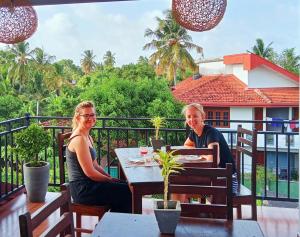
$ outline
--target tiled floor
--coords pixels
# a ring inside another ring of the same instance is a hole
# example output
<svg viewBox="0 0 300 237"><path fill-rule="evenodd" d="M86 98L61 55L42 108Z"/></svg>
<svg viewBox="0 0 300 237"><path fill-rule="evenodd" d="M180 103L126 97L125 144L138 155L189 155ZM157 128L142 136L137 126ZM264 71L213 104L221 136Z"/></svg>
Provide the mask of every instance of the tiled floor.
<svg viewBox="0 0 300 237"><path fill-rule="evenodd" d="M299 208L282 208L274 207L260 206L258 209L258 221L266 237L296 237L299 230ZM18 217L21 214L27 211L33 212L44 204L28 204L25 193L15 199L0 207L0 236L6 237L13 236L19 236ZM149 198L143 198L143 214L153 214L153 199ZM83 217L83 227L92 228L97 224L97 218L89 217ZM47 193L46 202L53 200L58 195L55 193ZM45 221L42 228L44 228L56 218L55 215ZM250 217L250 208L244 207L243 210L245 217ZM38 229L35 233L35 236L38 236L42 229Z"/></svg>

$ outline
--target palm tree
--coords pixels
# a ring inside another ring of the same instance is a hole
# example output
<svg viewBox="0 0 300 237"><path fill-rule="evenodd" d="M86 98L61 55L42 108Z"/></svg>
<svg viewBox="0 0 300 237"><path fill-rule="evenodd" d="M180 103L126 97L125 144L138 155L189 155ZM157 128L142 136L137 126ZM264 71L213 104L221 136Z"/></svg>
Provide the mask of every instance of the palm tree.
<svg viewBox="0 0 300 237"><path fill-rule="evenodd" d="M94 59L96 56L94 55L92 50L85 50L82 56L83 56L83 59L80 60L81 66L83 71L85 75L87 75L94 69L96 65L94 61Z"/></svg>
<svg viewBox="0 0 300 237"><path fill-rule="evenodd" d="M51 70L47 73L45 83L50 93L55 92L58 97L60 94L61 89L63 86L64 85L68 85L65 74L64 73L64 67L58 63L55 63L51 65Z"/></svg>
<svg viewBox="0 0 300 237"><path fill-rule="evenodd" d="M188 34L187 30L178 24L174 19L170 10L165 11L165 19L163 19L156 17L158 24L157 28L154 30L147 28L145 32L145 37L150 37L154 39L152 41L144 45L143 50L152 49L157 50L149 57L149 63L155 66L157 75L166 74L168 81L174 80L174 85L176 85L177 70L180 69L184 71L188 68L194 71L198 70L193 58L188 51L194 49L203 56L203 48L193 43L192 42L192 38Z"/></svg>
<svg viewBox="0 0 300 237"><path fill-rule="evenodd" d="M278 60L279 65L286 69L287 70L296 74L299 75L300 65L299 60L300 62L300 55L296 55L295 50L295 48L288 48L290 49L285 49L279 57Z"/></svg>
<svg viewBox="0 0 300 237"><path fill-rule="evenodd" d="M111 67L111 68L114 67L115 63L116 63L115 60L115 53L114 55L111 51L107 51L104 56L103 58L104 62L104 66Z"/></svg>
<svg viewBox="0 0 300 237"><path fill-rule="evenodd" d="M270 43L265 47L264 41L260 38L256 39L256 46L255 44L252 48L252 51L247 51L249 52L260 56L261 57L265 58L273 62L275 61L275 53L272 47L270 46L274 43L272 42Z"/></svg>
<svg viewBox="0 0 300 237"><path fill-rule="evenodd" d="M35 48L34 51L34 56L35 62L39 65L45 65L49 64L53 62L54 59L55 61L55 56L48 55L42 48Z"/></svg>
<svg viewBox="0 0 300 237"><path fill-rule="evenodd" d="M46 94L48 93L47 89L47 80L53 80L53 78L50 78L46 76L51 72L52 68L51 62L52 63L54 59L55 61L55 56L48 55L42 48L36 48L33 50L34 56L33 54L34 62L34 72L32 78L30 82L31 93L29 94L29 98L36 101L36 115L38 116L40 112L40 102L44 100L47 96Z"/></svg>
<svg viewBox="0 0 300 237"><path fill-rule="evenodd" d="M11 53L14 55L14 61L11 65L8 72L8 77L12 85L18 84L19 88L19 92L20 92L23 86L28 81L30 77L29 62L31 62L33 58L34 50L30 50L28 42L20 42L22 43L15 44L11 47L9 48Z"/></svg>

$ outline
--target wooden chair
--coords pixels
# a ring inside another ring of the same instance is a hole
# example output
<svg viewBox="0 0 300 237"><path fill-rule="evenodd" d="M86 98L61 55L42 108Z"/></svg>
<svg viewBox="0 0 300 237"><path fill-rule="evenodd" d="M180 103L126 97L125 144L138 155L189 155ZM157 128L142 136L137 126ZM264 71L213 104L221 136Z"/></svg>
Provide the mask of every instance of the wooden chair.
<svg viewBox="0 0 300 237"><path fill-rule="evenodd" d="M19 220L20 234L21 237L32 237L34 229L40 226L40 225L47 217L53 213L60 207L60 220L56 221L55 225L49 227L43 232L43 236L47 237L51 237L56 236L60 233L60 236L75 236L73 220L73 216L70 207L70 202L71 204L69 189L67 188L66 190L62 191L61 195L56 199L52 202L48 204L32 214L28 212L19 216Z"/></svg>
<svg viewBox="0 0 300 237"><path fill-rule="evenodd" d="M217 167L217 161L218 149L216 145L214 145L212 149L208 148L183 148L177 149L173 148L169 145L166 146L166 152L173 151L173 155L199 155L197 156L204 155L212 155L213 157L213 161L211 162L205 162L207 161L199 162L184 162L183 165L185 167L206 167L208 168Z"/></svg>
<svg viewBox="0 0 300 237"><path fill-rule="evenodd" d="M226 164L226 168L194 168L188 167L184 170L179 172L180 174L170 176L169 189L170 193L183 194L192 194L196 193L200 195L209 195L222 197L222 203L212 203L208 204L198 203L181 203L181 216L188 217L222 218L232 220L233 218L232 190L232 164ZM222 182L221 184L215 185L213 180L220 178L223 180L226 179L226 182ZM185 182L183 183L181 178L177 183L177 177L185 177ZM201 178L203 182L199 182L199 178Z"/></svg>
<svg viewBox="0 0 300 237"><path fill-rule="evenodd" d="M237 176L239 184L238 191L237 195L233 197L233 204L237 209L237 218L242 219L242 214L241 205L251 205L252 220L257 220L256 192L256 168L257 146L257 132L255 129L251 131L244 128L240 125L238 125L237 134L236 156ZM251 190L242 184L241 175L241 163L243 163L243 159L246 154L251 160ZM248 138L251 136L251 139Z"/></svg>
<svg viewBox="0 0 300 237"><path fill-rule="evenodd" d="M92 233L93 230L84 228L82 228L81 217L84 216L96 216L100 220L105 213L106 212L110 210L109 206L105 205L101 206L87 205L76 203L75 204L72 200L71 203L71 209L75 214L76 221L75 230L77 232L77 236L81 237L81 233ZM58 136L59 161L60 173L60 184L66 183L65 182L65 160L66 162L65 151L66 147L65 142L71 136L71 132L67 132L69 133L59 133Z"/></svg>
<svg viewBox="0 0 300 237"><path fill-rule="evenodd" d="M208 148L181 148L179 149L173 148L169 145L166 146L166 151L169 152L174 151L173 154L176 155L195 155L199 156L204 155L211 155L213 156L213 160L211 163L210 161L192 162L189 161L183 162L183 166L186 167L191 167L212 168L217 168L217 161L218 149L216 145L214 145L212 149ZM172 198L178 200L184 201L187 200L192 201L192 199L196 199L200 200L201 204L206 202L206 198L203 196L194 194L192 195L172 195ZM183 176L182 179L184 179Z"/></svg>

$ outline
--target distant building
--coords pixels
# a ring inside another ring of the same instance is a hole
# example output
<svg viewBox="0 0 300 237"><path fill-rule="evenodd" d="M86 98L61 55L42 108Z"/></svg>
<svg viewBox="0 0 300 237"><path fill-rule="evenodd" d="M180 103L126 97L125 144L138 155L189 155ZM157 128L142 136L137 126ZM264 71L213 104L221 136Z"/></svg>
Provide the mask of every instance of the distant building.
<svg viewBox="0 0 300 237"><path fill-rule="evenodd" d="M219 59L207 60L199 62L199 75L195 75L180 82L173 90L173 94L176 99L186 104L194 102L202 104L205 110L207 119L226 120L272 120L266 124L258 123L254 126L257 130L272 131L299 132L298 123L291 124L286 123L281 126L272 121L283 121L287 122L295 120L299 120L299 77L292 73L269 61L254 54L246 54L229 55ZM290 145L291 167L297 170L299 158L299 135L278 135L278 160L280 169L287 169L287 153L288 137L290 140ZM267 144L268 167L272 169L276 164L276 135L266 135L266 140L261 133L258 138L258 149L263 149L265 139ZM239 123L231 123L224 121L217 121L212 123L213 126L221 128L235 129ZM264 163L264 155L262 151L258 160L259 163ZM228 136L227 141L235 143L235 137ZM252 124L243 123L243 127L252 129Z"/></svg>

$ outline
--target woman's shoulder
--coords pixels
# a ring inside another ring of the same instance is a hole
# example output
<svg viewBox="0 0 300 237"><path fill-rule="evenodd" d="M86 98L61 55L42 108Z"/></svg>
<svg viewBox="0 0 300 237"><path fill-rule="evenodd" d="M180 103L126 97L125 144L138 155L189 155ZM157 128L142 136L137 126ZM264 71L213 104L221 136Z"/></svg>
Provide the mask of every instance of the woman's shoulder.
<svg viewBox="0 0 300 237"><path fill-rule="evenodd" d="M211 133L216 134L217 133L218 134L221 132L219 130L215 128L210 125L205 125L204 130L207 134Z"/></svg>
<svg viewBox="0 0 300 237"><path fill-rule="evenodd" d="M78 134L72 134L69 139L69 141L68 139L69 144L74 142L83 141L84 139L84 137L82 135Z"/></svg>
<svg viewBox="0 0 300 237"><path fill-rule="evenodd" d="M83 136L79 134L72 134L69 139L68 142L67 146L70 151L74 152L75 147L79 147L83 145L85 142L86 144L86 142Z"/></svg>

